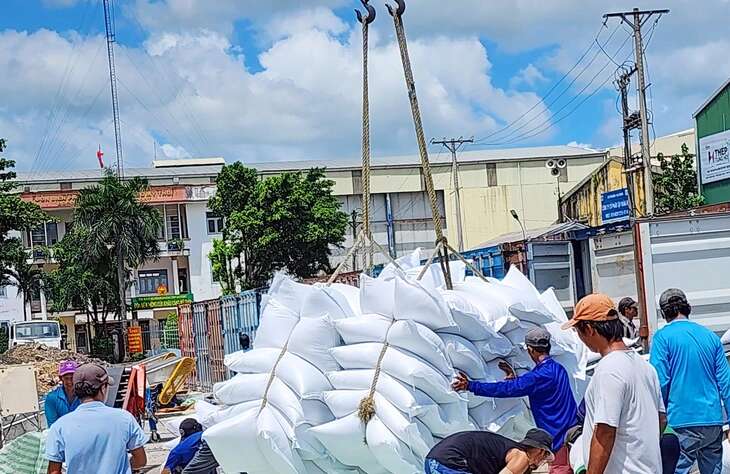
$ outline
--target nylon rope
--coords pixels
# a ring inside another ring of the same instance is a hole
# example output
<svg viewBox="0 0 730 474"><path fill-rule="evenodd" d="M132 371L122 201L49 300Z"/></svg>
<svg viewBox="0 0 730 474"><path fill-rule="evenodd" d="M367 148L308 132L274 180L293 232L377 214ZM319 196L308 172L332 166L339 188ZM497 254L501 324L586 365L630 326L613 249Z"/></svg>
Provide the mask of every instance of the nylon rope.
<svg viewBox="0 0 730 474"><path fill-rule="evenodd" d="M386 332L382 347L380 353L376 362L375 369L368 395L360 401L358 408L358 417L366 426L375 414L375 404L374 397L382 366L383 361L388 348L390 347L388 340L389 332L396 320L392 320Z"/></svg>

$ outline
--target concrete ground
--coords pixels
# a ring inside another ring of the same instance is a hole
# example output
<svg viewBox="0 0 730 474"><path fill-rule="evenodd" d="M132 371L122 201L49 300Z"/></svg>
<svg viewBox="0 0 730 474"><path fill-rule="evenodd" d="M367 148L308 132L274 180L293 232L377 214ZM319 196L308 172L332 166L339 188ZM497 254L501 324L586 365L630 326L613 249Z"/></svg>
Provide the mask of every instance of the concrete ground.
<svg viewBox="0 0 730 474"><path fill-rule="evenodd" d="M162 440L158 442L150 442L144 447L147 455L147 465L141 472L152 474L157 474L161 473L170 450L167 443L173 440L177 437L177 433L173 433L164 423L158 423L158 432ZM145 424L145 431L149 434L149 428L147 424Z"/></svg>

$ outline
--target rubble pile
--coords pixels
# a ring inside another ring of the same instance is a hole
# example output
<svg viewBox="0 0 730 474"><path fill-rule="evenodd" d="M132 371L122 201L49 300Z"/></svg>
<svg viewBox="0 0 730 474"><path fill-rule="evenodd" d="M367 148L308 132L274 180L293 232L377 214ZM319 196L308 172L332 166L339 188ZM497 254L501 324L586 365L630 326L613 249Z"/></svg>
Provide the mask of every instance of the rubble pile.
<svg viewBox="0 0 730 474"><path fill-rule="evenodd" d="M80 364L92 362L104 365L109 365L105 362L91 357L87 355L34 343L16 346L10 349L5 353L0 355L0 365L8 365L31 364L36 369L39 394L42 395L53 389L59 383L58 374L58 369L59 363L65 360L73 360Z"/></svg>

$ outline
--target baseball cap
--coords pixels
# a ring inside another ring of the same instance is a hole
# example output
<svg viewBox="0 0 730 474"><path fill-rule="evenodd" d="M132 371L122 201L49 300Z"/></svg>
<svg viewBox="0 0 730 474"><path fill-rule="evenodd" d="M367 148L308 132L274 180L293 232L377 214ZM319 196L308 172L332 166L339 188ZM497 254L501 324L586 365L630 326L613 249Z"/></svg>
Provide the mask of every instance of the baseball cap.
<svg viewBox="0 0 730 474"><path fill-rule="evenodd" d="M539 348L547 349L550 345L551 337L550 333L545 329L540 327L529 330L525 336L525 343L528 347Z"/></svg>
<svg viewBox="0 0 730 474"><path fill-rule="evenodd" d="M671 288L666 290L662 293L660 297L659 302L660 307L661 307L673 302L682 303L688 303L687 298L685 294L682 290L675 288Z"/></svg>
<svg viewBox="0 0 730 474"><path fill-rule="evenodd" d="M78 369L78 365L75 361L71 360L62 361L59 365L58 375L63 376L67 374L72 374Z"/></svg>
<svg viewBox="0 0 730 474"><path fill-rule="evenodd" d="M88 363L78 367L74 373L73 382L74 386L81 384L87 384L96 390L102 387L106 384L112 384L113 380L102 366L92 363Z"/></svg>
<svg viewBox="0 0 730 474"><path fill-rule="evenodd" d="M553 437L547 432L538 428L533 428L527 432L523 440L517 443L523 447L540 449L548 453L548 457L547 462L551 462L555 459L552 450Z"/></svg>
<svg viewBox="0 0 730 474"><path fill-rule="evenodd" d="M561 326L562 329L568 329L574 326L580 321L608 321L618 319L618 315L613 302L610 297L604 294L591 294L581 299L575 307L573 318Z"/></svg>
<svg viewBox="0 0 730 474"><path fill-rule="evenodd" d="M619 313L624 314L626 310L638 304L633 298L629 297L624 297L626 298L621 299L618 305L618 309Z"/></svg>

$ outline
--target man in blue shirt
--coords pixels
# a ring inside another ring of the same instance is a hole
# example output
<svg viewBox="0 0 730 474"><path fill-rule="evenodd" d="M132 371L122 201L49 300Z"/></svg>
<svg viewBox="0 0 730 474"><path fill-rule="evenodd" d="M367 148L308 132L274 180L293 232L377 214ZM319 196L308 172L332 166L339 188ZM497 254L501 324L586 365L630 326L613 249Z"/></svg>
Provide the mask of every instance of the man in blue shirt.
<svg viewBox="0 0 730 474"><path fill-rule="evenodd" d="M550 357L551 339L549 332L543 328L536 328L526 333L525 342L529 356L536 365L534 369L517 378L513 372L508 373L506 381L488 383L473 381L469 381L465 374L460 373L452 386L456 391L467 390L479 396L502 398L528 397L535 422L538 427L548 432L553 438L553 449L555 459L550 468L550 474L570 474L570 469L567 448L564 444L566 432L576 423L577 406L570 385L569 378L566 369Z"/></svg>
<svg viewBox="0 0 730 474"><path fill-rule="evenodd" d="M104 368L95 364L84 364L77 369L73 378L75 394L81 401L81 405L74 411L62 417L49 430L45 445L45 455L49 462L48 474L61 474L64 463L68 474L131 474L132 469L138 470L146 464L146 457L144 446L148 439L134 417L127 411L109 407L104 404L111 379Z"/></svg>
<svg viewBox="0 0 730 474"><path fill-rule="evenodd" d="M720 474L722 466L722 427L725 421L722 402L726 411L730 408L730 370L720 339L706 328L687 319L692 310L684 293L678 289L668 289L661 295L659 303L662 314L668 324L656 332L652 341L650 361L657 371L663 398L667 409L668 423L676 433L679 439L681 451L676 473L681 474L689 473L697 462L701 474Z"/></svg>
<svg viewBox="0 0 730 474"><path fill-rule="evenodd" d="M180 432L181 438L179 443L170 452L164 467L162 474L180 474L194 457L200 447L203 428L198 421L193 418L186 418L180 425ZM215 473L215 468L211 472Z"/></svg>
<svg viewBox="0 0 730 474"><path fill-rule="evenodd" d="M61 384L47 394L45 399L44 408L47 425L49 427L61 417L75 410L80 405L80 400L75 395L73 387L73 375L78 366L77 363L71 360L60 362L58 374Z"/></svg>

